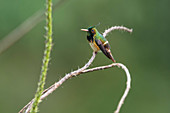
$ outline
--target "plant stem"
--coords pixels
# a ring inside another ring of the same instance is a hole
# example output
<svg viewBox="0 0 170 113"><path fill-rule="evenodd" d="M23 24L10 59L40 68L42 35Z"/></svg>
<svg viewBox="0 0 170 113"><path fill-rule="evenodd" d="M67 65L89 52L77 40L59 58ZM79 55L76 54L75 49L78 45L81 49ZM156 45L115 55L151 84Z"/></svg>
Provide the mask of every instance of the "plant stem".
<svg viewBox="0 0 170 113"><path fill-rule="evenodd" d="M40 80L39 81L37 91L35 95L34 101L30 112L33 113L37 113L38 111L38 106L40 102L40 98L44 89L45 82L48 68L48 64L49 64L50 57L52 46L52 0L46 0L46 8L47 6L46 15L46 37L44 54L42 67L41 70Z"/></svg>

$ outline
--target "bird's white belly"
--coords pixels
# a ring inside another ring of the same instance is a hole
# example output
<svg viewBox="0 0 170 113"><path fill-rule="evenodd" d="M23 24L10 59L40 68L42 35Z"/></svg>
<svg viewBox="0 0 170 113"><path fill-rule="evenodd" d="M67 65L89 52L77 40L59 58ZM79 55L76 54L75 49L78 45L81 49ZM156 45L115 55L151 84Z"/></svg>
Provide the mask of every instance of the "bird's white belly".
<svg viewBox="0 0 170 113"><path fill-rule="evenodd" d="M89 43L91 47L93 50L93 51L97 51L99 50L95 47L94 43Z"/></svg>
<svg viewBox="0 0 170 113"><path fill-rule="evenodd" d="M93 51L97 52L101 52L96 46L94 43L89 43L91 47L93 50Z"/></svg>

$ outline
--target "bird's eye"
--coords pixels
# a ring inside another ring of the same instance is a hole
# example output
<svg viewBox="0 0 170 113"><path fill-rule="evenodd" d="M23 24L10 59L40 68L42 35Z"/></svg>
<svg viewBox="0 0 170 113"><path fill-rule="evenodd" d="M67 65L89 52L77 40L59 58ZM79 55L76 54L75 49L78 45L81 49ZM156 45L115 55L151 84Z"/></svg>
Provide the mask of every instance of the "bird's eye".
<svg viewBox="0 0 170 113"><path fill-rule="evenodd" d="M91 32L94 33L94 29L92 29Z"/></svg>

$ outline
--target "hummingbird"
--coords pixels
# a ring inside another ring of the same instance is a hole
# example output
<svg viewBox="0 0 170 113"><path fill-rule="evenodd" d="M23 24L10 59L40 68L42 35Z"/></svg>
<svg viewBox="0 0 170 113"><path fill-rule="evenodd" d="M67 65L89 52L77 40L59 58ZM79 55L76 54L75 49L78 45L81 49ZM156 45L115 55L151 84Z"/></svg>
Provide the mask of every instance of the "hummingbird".
<svg viewBox="0 0 170 113"><path fill-rule="evenodd" d="M91 47L95 53L100 52L98 51L102 51L104 54L106 56L110 59L115 63L116 62L112 55L110 48L109 42L107 40L103 35L99 33L97 29L96 30L95 26L92 26L86 29L80 29L83 31L87 32L87 39Z"/></svg>

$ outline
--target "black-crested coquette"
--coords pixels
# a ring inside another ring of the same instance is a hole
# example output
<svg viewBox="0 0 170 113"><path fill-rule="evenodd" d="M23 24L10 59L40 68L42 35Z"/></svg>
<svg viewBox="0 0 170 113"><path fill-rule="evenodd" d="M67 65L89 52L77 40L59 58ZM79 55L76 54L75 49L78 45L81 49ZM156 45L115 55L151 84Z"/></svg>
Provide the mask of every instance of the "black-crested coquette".
<svg viewBox="0 0 170 113"><path fill-rule="evenodd" d="M106 56L114 62L116 62L112 55L110 48L109 42L107 40L103 35L99 33L97 29L96 30L95 26L92 26L87 29L81 29L82 31L86 31L87 33L87 39L91 47L96 53L101 50Z"/></svg>

